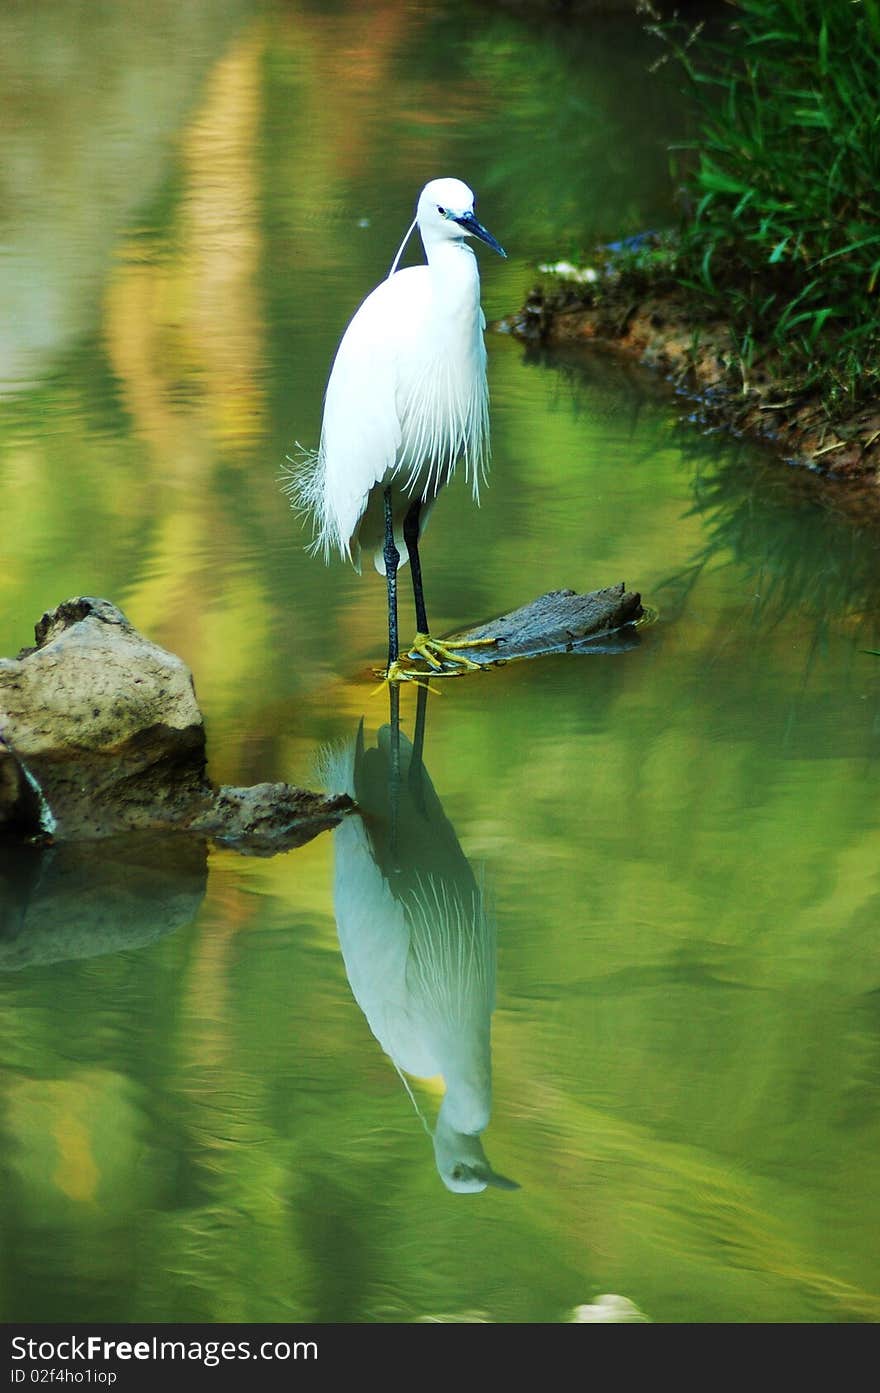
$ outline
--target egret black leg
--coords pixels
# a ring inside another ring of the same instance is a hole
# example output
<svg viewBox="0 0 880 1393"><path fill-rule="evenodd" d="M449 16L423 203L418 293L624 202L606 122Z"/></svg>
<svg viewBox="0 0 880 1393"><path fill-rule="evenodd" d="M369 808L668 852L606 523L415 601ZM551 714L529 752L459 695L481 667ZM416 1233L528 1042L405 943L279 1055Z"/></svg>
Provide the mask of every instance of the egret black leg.
<svg viewBox="0 0 880 1393"><path fill-rule="evenodd" d="M428 691L428 683L418 683L417 702L413 742L408 773L408 786L410 794L420 813L425 814L425 804L423 770L423 759Z"/></svg>
<svg viewBox="0 0 880 1393"><path fill-rule="evenodd" d="M417 768L421 771L424 748L428 693L429 689L427 684L422 683L418 685L415 722L411 760L411 768Z"/></svg>
<svg viewBox="0 0 880 1393"><path fill-rule="evenodd" d="M398 854L400 785L400 724L399 707L400 697L399 686L392 682L389 686L390 712L390 743L389 800L390 846L395 871L399 871Z"/></svg>
<svg viewBox="0 0 880 1393"><path fill-rule="evenodd" d="M411 568L417 628L418 634L427 637L429 632L424 599L420 561L418 547L420 525L421 501L412 504L405 517L403 530Z"/></svg>
<svg viewBox="0 0 880 1393"><path fill-rule="evenodd" d="M388 665L389 671L397 661L399 651L397 601L397 572L400 556L394 540L391 488L384 489L384 506L385 536L383 554L386 570L388 606L388 632L389 648Z"/></svg>
<svg viewBox="0 0 880 1393"><path fill-rule="evenodd" d="M422 502L418 501L412 504L404 518L403 531L411 567L416 616L417 631L410 656L422 659L432 671L438 674L463 669L477 669L480 665L461 653L460 649L495 644L495 639L464 641L450 644L430 638L423 592L421 569L418 548Z"/></svg>

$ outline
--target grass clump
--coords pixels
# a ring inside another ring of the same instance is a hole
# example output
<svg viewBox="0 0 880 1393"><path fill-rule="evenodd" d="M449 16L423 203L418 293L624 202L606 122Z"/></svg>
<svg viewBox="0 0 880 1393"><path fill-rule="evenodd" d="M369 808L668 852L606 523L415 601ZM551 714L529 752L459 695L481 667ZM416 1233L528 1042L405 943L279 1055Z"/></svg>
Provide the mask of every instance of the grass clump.
<svg viewBox="0 0 880 1393"><path fill-rule="evenodd" d="M684 67L699 107L699 136L692 146L697 159L684 178L688 208L678 253L678 278L731 323L745 381L755 357L772 354L794 386L820 394L832 417L880 394L880 0L738 0L735 18L724 39L662 31Z"/></svg>

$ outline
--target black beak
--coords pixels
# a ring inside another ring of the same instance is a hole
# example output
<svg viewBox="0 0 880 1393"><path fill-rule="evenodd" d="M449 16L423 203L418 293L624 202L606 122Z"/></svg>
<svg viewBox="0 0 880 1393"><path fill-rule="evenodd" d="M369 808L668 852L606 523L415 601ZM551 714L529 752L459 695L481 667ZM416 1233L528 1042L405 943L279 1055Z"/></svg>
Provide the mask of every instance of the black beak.
<svg viewBox="0 0 880 1393"><path fill-rule="evenodd" d="M465 232L478 238L506 259L507 254L495 238L476 219L473 213L468 213L460 217L454 218L458 225L462 227Z"/></svg>
<svg viewBox="0 0 880 1393"><path fill-rule="evenodd" d="M514 1191L520 1188L519 1183L498 1174L490 1170L486 1178L488 1185L507 1191Z"/></svg>

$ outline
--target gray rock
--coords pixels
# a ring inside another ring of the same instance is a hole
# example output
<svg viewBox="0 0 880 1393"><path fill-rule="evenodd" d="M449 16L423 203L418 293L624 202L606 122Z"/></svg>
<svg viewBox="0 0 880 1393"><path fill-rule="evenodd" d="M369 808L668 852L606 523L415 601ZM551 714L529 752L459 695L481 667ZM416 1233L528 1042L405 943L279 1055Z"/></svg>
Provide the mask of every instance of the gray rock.
<svg viewBox="0 0 880 1393"><path fill-rule="evenodd" d="M125 831L177 826L197 807L209 803L213 792L205 778L205 734L190 672L180 659L140 635L117 607L102 599L83 597L64 602L39 620L35 630L36 646L13 659L0 659L0 825L27 827L67 839L102 837Z"/></svg>
<svg viewBox="0 0 880 1393"><path fill-rule="evenodd" d="M241 852L252 855L268 855L303 844L321 831L333 828L354 805L346 794L329 797L281 783L263 783L245 788L226 786L220 788L209 807L193 819L189 830L210 835Z"/></svg>
<svg viewBox="0 0 880 1393"><path fill-rule="evenodd" d="M42 616L35 629L36 648L23 651L17 659L0 659L0 733L23 760L72 751L115 751L133 739L160 726L176 732L202 731L202 717L197 704L191 674L182 660L140 635L117 607L104 600L86 597L68 601Z"/></svg>
<svg viewBox="0 0 880 1393"><path fill-rule="evenodd" d="M331 799L285 784L261 784L252 789L218 789L206 777L205 732L189 668L177 657L140 635L117 607L105 600L82 596L65 602L42 617L35 629L36 647L22 652L17 659L0 659L0 833L51 837L57 841L85 841L144 831L183 831L216 838L246 851L270 854L297 845L336 823L351 805L350 800Z"/></svg>

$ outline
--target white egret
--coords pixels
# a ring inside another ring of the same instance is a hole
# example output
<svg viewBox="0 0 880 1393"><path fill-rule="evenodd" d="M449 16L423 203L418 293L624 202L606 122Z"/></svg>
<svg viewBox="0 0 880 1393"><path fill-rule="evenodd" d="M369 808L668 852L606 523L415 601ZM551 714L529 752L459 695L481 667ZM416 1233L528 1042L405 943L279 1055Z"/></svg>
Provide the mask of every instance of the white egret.
<svg viewBox="0 0 880 1393"><path fill-rule="evenodd" d="M516 1184L493 1172L479 1137L490 1121L491 1101L490 1021L494 1005L495 929L480 889L421 761L426 691L422 686L414 746L400 733L392 705L392 724L380 730L375 747L366 747L361 726L356 741L330 755L325 773L327 785L356 799L360 813L344 819L334 831L334 905L340 944L350 985L377 1041L401 1073L421 1078L443 1077L445 1091L433 1132L435 1163L446 1188L459 1193L483 1191L488 1186L515 1190Z"/></svg>
<svg viewBox="0 0 880 1393"><path fill-rule="evenodd" d="M489 455L488 389L478 266L466 239L476 237L505 257L502 247L475 218L473 192L459 179L443 178L429 182L419 197L415 217L386 279L366 298L350 322L337 351L326 390L320 444L287 486L296 503L311 513L315 530L314 548L328 561L333 550L359 567L362 546L373 550L376 569L386 576L388 604L388 677L392 680L410 676L398 661L397 572L400 564L410 561L418 631L411 650L435 669L476 666L468 658L430 636L425 608L418 545L436 497L461 461L477 502ZM417 225L428 264L397 271L404 245Z"/></svg>

